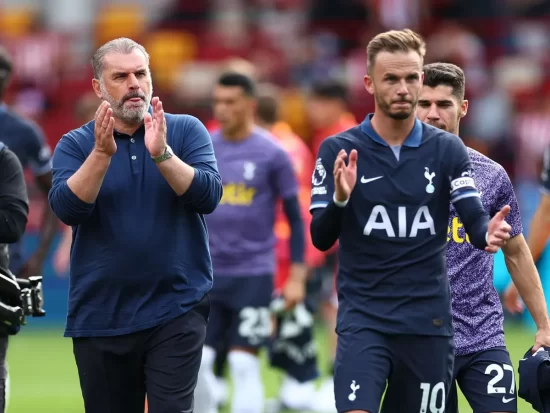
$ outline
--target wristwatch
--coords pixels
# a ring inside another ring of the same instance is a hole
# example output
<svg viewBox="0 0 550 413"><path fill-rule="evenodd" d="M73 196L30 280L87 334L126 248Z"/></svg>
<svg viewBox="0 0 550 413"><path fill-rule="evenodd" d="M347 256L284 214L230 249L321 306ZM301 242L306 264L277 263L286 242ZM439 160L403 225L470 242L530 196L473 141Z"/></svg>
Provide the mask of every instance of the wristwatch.
<svg viewBox="0 0 550 413"><path fill-rule="evenodd" d="M156 164L160 163L173 157L173 152L170 146L166 145L165 152L161 155L157 157L151 157Z"/></svg>

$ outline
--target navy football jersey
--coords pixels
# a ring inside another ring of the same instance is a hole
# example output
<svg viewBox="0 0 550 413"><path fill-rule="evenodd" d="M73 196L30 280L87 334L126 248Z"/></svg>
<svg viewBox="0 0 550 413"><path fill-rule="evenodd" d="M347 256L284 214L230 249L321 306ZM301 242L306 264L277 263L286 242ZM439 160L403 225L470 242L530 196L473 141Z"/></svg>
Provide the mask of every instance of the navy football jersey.
<svg viewBox="0 0 550 413"><path fill-rule="evenodd" d="M30 167L34 176L40 176L50 172L52 167L51 160L52 153L40 128L33 122L24 118L9 110L5 105L0 105L0 140L12 151L16 154L24 169Z"/></svg>
<svg viewBox="0 0 550 413"><path fill-rule="evenodd" d="M386 333L451 336L453 332L450 301L450 292L445 260L450 202L479 195L471 175L471 165L466 148L462 141L456 136L416 120L414 128L402 146L390 147L372 128L369 115L362 124L325 140L320 147L312 179L311 210L326 207L333 199L334 188L333 167L338 152L344 148L348 154L354 149L358 150L357 182L346 207L339 238L339 265L337 282L339 307L337 332L370 328Z"/></svg>
<svg viewBox="0 0 550 413"><path fill-rule="evenodd" d="M51 151L41 130L35 123L9 110L3 103L0 107L0 139L17 157L22 165L23 169L30 168L35 177L41 176L51 172L52 165L51 156ZM9 248L10 258L9 264L11 272L18 273L25 261L23 246L24 240L22 239L16 243L10 244Z"/></svg>

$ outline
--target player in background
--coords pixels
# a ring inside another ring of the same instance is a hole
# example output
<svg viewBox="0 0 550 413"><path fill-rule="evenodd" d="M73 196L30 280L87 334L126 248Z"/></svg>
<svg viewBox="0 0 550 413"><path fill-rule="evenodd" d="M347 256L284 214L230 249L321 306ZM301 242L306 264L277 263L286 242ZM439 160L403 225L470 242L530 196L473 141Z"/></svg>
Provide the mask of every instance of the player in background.
<svg viewBox="0 0 550 413"><path fill-rule="evenodd" d="M245 59L238 57L230 57L221 64L220 75L222 75L225 73L236 73L244 75L250 78L254 81L257 81L257 69L255 65L251 62ZM210 133L217 130L221 127L219 123L215 118L211 118L213 119L208 120L205 125Z"/></svg>
<svg viewBox="0 0 550 413"><path fill-rule="evenodd" d="M295 134L289 124L280 119L278 92L274 85L262 84L258 88L256 124L270 132L276 140L289 155L298 184L300 205L303 216L304 225L308 230L305 236L306 244L306 262L308 269L319 264L323 258L323 253L316 249L312 244L309 232L309 226L311 219L309 212L311 185L311 174L314 164L313 155L303 140ZM291 259L289 245L290 227L282 208L279 207L275 227L275 232L277 239L277 260L278 268L275 280L275 290L282 290L285 283L288 278L291 266Z"/></svg>
<svg viewBox="0 0 550 413"><path fill-rule="evenodd" d="M334 80L326 80L317 82L312 85L311 90L307 97L306 106L307 117L313 131L311 146L314 154L318 153L319 148L321 144L326 137L331 136L348 129L357 126L357 121L349 109L349 95L346 86L341 82Z"/></svg>
<svg viewBox="0 0 550 413"><path fill-rule="evenodd" d="M543 254L550 236L550 146L544 151L543 164L543 169L541 175L541 188L540 186L541 197L537 208L531 220L527 241L529 247L532 255L535 262L538 262ZM513 281L504 293L504 303L508 311L512 313L517 313L523 311L523 306L520 299L520 294L516 286ZM542 289L546 292L546 287Z"/></svg>
<svg viewBox="0 0 550 413"><path fill-rule="evenodd" d="M1 140L17 157L25 170L30 167L38 188L44 198L41 224L40 228L38 245L30 256L24 258L23 247L23 239L9 246L10 262L10 271L20 278L26 278L41 274L53 240L56 234L59 222L47 202L48 193L52 186L52 175L51 150L47 143L42 130L33 122L22 117L9 109L5 103L0 103L0 130ZM0 47L0 100L3 100L13 72L12 60L6 49Z"/></svg>
<svg viewBox="0 0 550 413"><path fill-rule="evenodd" d="M426 44L419 35L407 29L382 33L371 40L367 47L367 73L364 79L366 90L375 97L375 110L359 126L328 138L321 144L313 178L311 207L312 215L311 232L313 244L321 250L328 250L339 239L337 347L334 384L337 411L378 413L384 392L382 412L443 411L452 380L454 352L450 291L445 262L447 229L450 203L454 204L474 246L495 253L509 238L510 226L504 221L511 208L507 205L491 219L484 209L471 175L471 165L466 148L457 136L422 123L414 115L423 77L422 70Z"/></svg>
<svg viewBox="0 0 550 413"><path fill-rule="evenodd" d="M273 294L273 278L275 271L275 238L273 230L278 201L282 200L285 214L291 226L290 244L292 265L289 278L282 293L288 310L304 300L306 269L304 263L304 231L298 197L298 190L290 159L284 150L267 131L255 126L256 90L253 80L243 75L228 73L220 76L214 91L214 114L222 128L211 135L224 187L223 197L217 210L207 218L214 275L214 286L210 293L211 311L196 394L196 410L205 413L217 410L216 382L213 369L218 344L229 345L228 364L234 387L231 409L232 413L263 413L264 397L258 350L267 343L272 333L270 306Z"/></svg>
<svg viewBox="0 0 550 413"><path fill-rule="evenodd" d="M70 252L72 240L72 228L69 226L64 226L61 240L55 252L53 260L53 265L57 275L60 276L64 276L68 275L70 259ZM93 92L90 92L81 97L76 104L75 113L76 118L82 125L94 119L97 109L101 103L101 102Z"/></svg>
<svg viewBox="0 0 550 413"><path fill-rule="evenodd" d="M218 383L217 387L218 391L218 397L220 406L225 405L228 399L229 391L229 387L225 375L228 349L220 346L216 353L216 357L214 365L214 372ZM236 73L244 75L255 81L257 78L257 69L254 64L247 60L239 57L230 57L222 63L220 72L222 76L225 73ZM214 117L205 123L205 125L210 133L211 133L220 129L220 124Z"/></svg>
<svg viewBox="0 0 550 413"><path fill-rule="evenodd" d="M339 133L358 125L355 117L349 110L349 95L346 85L336 80L325 80L313 83L306 102L306 109L308 120L313 130L311 146L314 154L318 153L320 145L325 138ZM321 313L326 327L327 341L329 345L329 376L321 385L321 395L330 395L330 401L333 402L333 387L334 359L336 352L336 336L335 329L336 325L337 303L335 284L337 261L337 244L325 253L325 261L314 269L312 284L317 286ZM326 404L326 400L320 403Z"/></svg>
<svg viewBox="0 0 550 413"><path fill-rule="evenodd" d="M216 353L216 357L214 365L214 372L218 383L217 387L218 391L218 396L220 407L226 404L228 400L229 390L229 386L226 379L226 366L228 349L220 345L219 349ZM255 81L257 78L257 69L254 64L247 60L239 57L230 57L221 64L220 75L227 73L236 73L244 75ZM205 123L205 125L210 133L211 133L220 129L220 124L214 117Z"/></svg>
<svg viewBox="0 0 550 413"><path fill-rule="evenodd" d="M216 354L216 359L214 365L214 371L218 382L219 400L220 405L225 405L228 399L229 391L229 387L226 378L226 365L228 349L220 347ZM221 63L220 75L227 73L238 73L246 76L255 81L257 78L257 68L253 63L245 59L238 57L230 57ZM220 128L219 122L214 118L208 120L205 125L210 133L214 132Z"/></svg>
<svg viewBox="0 0 550 413"><path fill-rule="evenodd" d="M293 310L280 313L277 318L276 331L271 347L271 366L282 370L285 374L279 393L272 410L288 409L293 410L319 412L334 410L333 403L324 406L319 404L320 394L316 393L315 379L319 376L317 361L317 349L313 334L313 316L314 306L310 299L302 304L298 304ZM288 124L280 119L279 96L276 86L264 84L258 87L257 125L271 132L290 157L298 183L300 205L306 231L305 259L308 270L319 266L325 255L313 246L309 233L309 227L311 220L309 209L311 186L311 174L314 164L313 155L303 140L296 135ZM283 291L290 272L291 264L291 252L289 248L290 227L281 205L279 205L275 224L277 268L275 278L275 287L276 295ZM277 305L277 300L272 304ZM333 398L333 393L328 396Z"/></svg>
<svg viewBox="0 0 550 413"><path fill-rule="evenodd" d="M517 412L517 401L514 371L508 350L505 345L503 326L504 318L501 302L493 283L494 256L472 246L454 207L451 206L447 240L447 272L450 278L455 347L454 380L446 409L447 413L458 412L457 383L474 412ZM492 216L508 204L511 208L507 221L511 226L510 238L502 248L508 269L514 281L518 286L539 329L535 339L535 346L550 345L550 323L539 277L527 244L522 234L522 223L518 203L510 179L502 166L475 150L467 147L473 170L473 178L486 211ZM459 136L459 121L467 114L468 102L465 98L465 75L460 67L448 63L433 63L424 66L424 82L420 94L416 112L419 119L426 123Z"/></svg>

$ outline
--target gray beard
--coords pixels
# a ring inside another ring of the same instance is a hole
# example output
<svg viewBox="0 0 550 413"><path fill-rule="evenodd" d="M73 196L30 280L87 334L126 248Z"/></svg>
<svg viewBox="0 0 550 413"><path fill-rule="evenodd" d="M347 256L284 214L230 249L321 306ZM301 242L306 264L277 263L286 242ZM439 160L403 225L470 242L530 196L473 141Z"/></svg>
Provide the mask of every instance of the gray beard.
<svg viewBox="0 0 550 413"><path fill-rule="evenodd" d="M120 120L124 123L132 124L141 123L144 119L144 117L149 108L153 91L152 86L149 93L145 98L145 103L142 108L134 108L130 109L124 106L124 102L118 101L108 93L104 87L103 82L100 82L100 89L102 96L102 98L110 104L113 111L114 117Z"/></svg>

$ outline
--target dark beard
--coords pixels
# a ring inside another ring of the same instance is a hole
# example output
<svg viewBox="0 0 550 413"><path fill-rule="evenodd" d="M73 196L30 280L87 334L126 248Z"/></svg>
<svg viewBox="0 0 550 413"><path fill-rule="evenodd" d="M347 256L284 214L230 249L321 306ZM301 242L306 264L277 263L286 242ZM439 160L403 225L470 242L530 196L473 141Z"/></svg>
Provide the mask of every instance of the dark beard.
<svg viewBox="0 0 550 413"><path fill-rule="evenodd" d="M386 114L391 118L395 120L403 120L407 119L411 116L412 112L408 113L404 112L395 113L387 112Z"/></svg>
<svg viewBox="0 0 550 413"><path fill-rule="evenodd" d="M414 112L416 106L416 102L411 102L411 108L410 112L404 112L392 113L390 107L392 106L387 104L381 99L375 95L375 99L377 103L379 108L389 117L395 120L404 120L409 118Z"/></svg>

